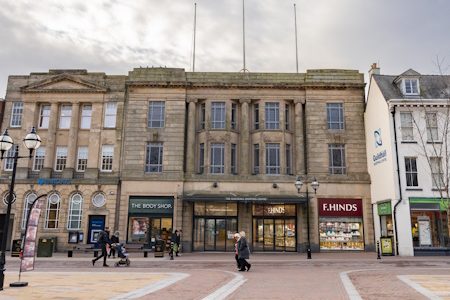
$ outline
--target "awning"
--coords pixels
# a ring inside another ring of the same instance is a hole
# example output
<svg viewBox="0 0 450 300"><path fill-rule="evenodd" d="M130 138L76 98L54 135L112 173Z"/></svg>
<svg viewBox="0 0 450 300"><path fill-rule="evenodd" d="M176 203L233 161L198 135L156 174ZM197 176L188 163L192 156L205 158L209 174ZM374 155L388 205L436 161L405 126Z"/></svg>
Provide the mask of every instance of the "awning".
<svg viewBox="0 0 450 300"><path fill-rule="evenodd" d="M448 199L434 198L425 198L415 197L411 197L409 198L410 206L411 210L428 210L447 211L448 207L449 204Z"/></svg>
<svg viewBox="0 0 450 300"><path fill-rule="evenodd" d="M183 201L192 202L204 201L209 202L231 202L254 203L258 203L262 204L267 203L295 203L306 204L306 197L284 196L265 196L257 195L253 196L249 195L242 196L236 195L210 195L200 194L196 195L186 194L183 197Z"/></svg>

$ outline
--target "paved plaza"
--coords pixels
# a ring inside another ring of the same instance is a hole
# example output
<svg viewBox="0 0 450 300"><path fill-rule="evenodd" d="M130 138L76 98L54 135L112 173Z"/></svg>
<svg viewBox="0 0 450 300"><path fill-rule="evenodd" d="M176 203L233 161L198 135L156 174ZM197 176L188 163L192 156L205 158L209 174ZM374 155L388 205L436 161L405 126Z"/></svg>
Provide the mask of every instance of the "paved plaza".
<svg viewBox="0 0 450 300"><path fill-rule="evenodd" d="M304 254L290 254L274 253L254 254L251 259L252 267L249 272L237 272L232 253L198 253L186 254L171 261L167 256L163 258L144 257L139 253L131 253L131 267L114 267L114 259L109 260L110 267L104 269L99 262L94 268L91 263L91 256L87 254L79 254L72 258L67 258L65 253L56 253L52 258L37 258L35 271L22 273L22 281L28 282L30 286L23 288L10 288L9 283L18 280L19 259L8 257L5 289L0 293L0 299L353 299L450 299L450 257L383 257L378 261L374 253L313 253L312 260L307 260Z"/></svg>

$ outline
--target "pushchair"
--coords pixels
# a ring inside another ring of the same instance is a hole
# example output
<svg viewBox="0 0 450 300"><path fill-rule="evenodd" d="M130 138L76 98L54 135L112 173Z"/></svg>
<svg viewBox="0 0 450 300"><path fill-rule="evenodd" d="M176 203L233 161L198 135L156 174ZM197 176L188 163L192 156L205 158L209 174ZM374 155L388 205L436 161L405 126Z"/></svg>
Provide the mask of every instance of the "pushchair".
<svg viewBox="0 0 450 300"><path fill-rule="evenodd" d="M130 260L129 260L127 251L123 244L119 243L115 243L111 246L114 247L117 252L117 254L120 259L119 261L115 263L116 268L117 267L121 266L125 266L129 267L130 263Z"/></svg>

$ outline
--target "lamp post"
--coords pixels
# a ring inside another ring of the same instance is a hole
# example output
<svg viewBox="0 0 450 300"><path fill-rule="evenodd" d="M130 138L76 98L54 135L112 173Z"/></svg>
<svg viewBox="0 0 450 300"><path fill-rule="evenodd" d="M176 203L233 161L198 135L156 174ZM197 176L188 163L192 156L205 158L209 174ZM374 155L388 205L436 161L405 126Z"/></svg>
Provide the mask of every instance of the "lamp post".
<svg viewBox="0 0 450 300"><path fill-rule="evenodd" d="M306 183L306 207L307 217L306 215L307 221L307 259L311 259L311 254L310 233L310 229L309 208L309 196L308 185ZM297 187L298 194L301 194L301 189L304 183L303 182L300 176L297 176L297 178L295 184L296 189ZM312 182L310 184L313 189L315 194L319 186L319 182L317 181L315 177L314 177Z"/></svg>
<svg viewBox="0 0 450 300"><path fill-rule="evenodd" d="M2 238L0 252L1 250L0 261L0 290L3 290L4 282L4 275L6 259L5 257L6 247L8 236L9 222L11 211L11 206L13 202L14 188L17 164L18 158L32 158L32 154L35 149L39 148L41 141L40 137L36 133L34 126L29 134L27 134L23 141L25 146L29 149L29 156L18 156L19 151L18 147L12 156L4 156L5 151L7 151L12 148L14 144L13 139L9 135L7 129L0 137L0 146L1 160L6 159L13 159L13 165L10 188L7 200L7 211L5 221L3 227L3 234Z"/></svg>

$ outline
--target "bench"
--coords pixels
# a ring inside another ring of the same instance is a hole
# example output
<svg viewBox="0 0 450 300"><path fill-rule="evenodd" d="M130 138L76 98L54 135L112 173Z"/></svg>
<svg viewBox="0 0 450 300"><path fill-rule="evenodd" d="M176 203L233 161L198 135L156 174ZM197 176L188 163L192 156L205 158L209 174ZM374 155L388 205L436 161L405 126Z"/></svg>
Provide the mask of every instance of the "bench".
<svg viewBox="0 0 450 300"><path fill-rule="evenodd" d="M98 256L98 252L102 250L98 248L94 248L94 245L88 244L76 244L78 245L74 245L71 249L68 249L68 257L73 257L73 253L76 252L86 253L89 252L93 252L93 256L96 257Z"/></svg>
<svg viewBox="0 0 450 300"><path fill-rule="evenodd" d="M151 252L152 250L151 248L147 248L146 245L138 244L124 244L125 248L126 248L127 252L132 252L136 253L143 252L144 256L144 257L148 257L148 252Z"/></svg>

